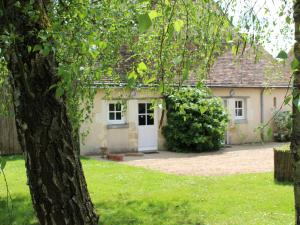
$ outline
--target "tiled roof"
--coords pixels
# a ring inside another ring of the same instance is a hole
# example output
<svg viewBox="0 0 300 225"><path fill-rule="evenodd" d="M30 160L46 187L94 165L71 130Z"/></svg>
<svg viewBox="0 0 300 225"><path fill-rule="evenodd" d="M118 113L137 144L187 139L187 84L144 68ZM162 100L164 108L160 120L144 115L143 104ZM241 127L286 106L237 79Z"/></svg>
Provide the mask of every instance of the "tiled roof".
<svg viewBox="0 0 300 225"><path fill-rule="evenodd" d="M255 52L252 47L247 47L243 54L235 54L230 50L217 58L210 72L208 77L205 81L206 84L211 87L288 87L290 79L292 73L290 67L293 54L289 54L289 59L284 63L276 60L262 48ZM127 80L125 75L120 76L118 77L103 77L101 81L94 84L107 84L115 86L126 86ZM204 79L192 74L187 82L183 82L187 85L195 86L199 80ZM126 74L130 71L128 66L123 66L129 62L118 65L117 70L119 74ZM128 64L132 65L133 61ZM176 81L172 80L176 85Z"/></svg>
<svg viewBox="0 0 300 225"><path fill-rule="evenodd" d="M291 57L285 63L279 62L275 59L268 53L264 50L260 50L260 51L257 55L251 47L247 47L243 54L234 55L230 50L218 58L213 66L206 82L207 86L234 87L287 87L289 83L290 79L292 73L290 67Z"/></svg>

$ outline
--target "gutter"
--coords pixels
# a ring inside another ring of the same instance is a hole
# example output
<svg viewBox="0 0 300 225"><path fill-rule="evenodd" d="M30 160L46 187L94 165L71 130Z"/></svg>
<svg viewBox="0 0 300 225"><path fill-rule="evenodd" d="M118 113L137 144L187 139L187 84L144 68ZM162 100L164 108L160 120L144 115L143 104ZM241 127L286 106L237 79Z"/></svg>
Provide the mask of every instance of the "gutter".
<svg viewBox="0 0 300 225"><path fill-rule="evenodd" d="M260 120L261 126L264 122L264 94L265 88L263 88L261 89L260 98ZM260 130L260 134L262 142L264 142L264 128L261 128Z"/></svg>
<svg viewBox="0 0 300 225"><path fill-rule="evenodd" d="M270 86L256 85L247 85L249 86L243 85L244 86L240 85L236 85L232 84L233 85L229 84L230 85L223 84L219 84L221 85L215 84L211 85L207 84L206 86L208 87L215 88L289 88L289 86L287 85L274 85Z"/></svg>
<svg viewBox="0 0 300 225"><path fill-rule="evenodd" d="M267 86L257 85L245 85L227 84L204 84L208 87L213 88L289 88L289 86L287 85L271 85ZM123 82L119 83L109 82L94 82L92 86L94 88L122 88L127 86L128 84L129 83ZM141 84L142 85L138 85L137 88L154 87L158 87L158 85L156 84L145 85ZM196 87L196 85L194 84L183 84L182 87ZM177 84L172 86L176 86L177 88Z"/></svg>

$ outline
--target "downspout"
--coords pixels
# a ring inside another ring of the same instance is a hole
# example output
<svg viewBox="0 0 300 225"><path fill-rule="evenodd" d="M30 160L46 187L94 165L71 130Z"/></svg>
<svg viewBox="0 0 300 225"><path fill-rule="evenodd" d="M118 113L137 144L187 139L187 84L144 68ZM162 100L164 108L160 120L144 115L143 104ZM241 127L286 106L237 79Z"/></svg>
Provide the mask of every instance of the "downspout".
<svg viewBox="0 0 300 225"><path fill-rule="evenodd" d="M260 98L260 110L261 108L260 115L260 122L262 126L264 122L264 94L265 88L263 88L261 89ZM264 129L263 126L260 130L261 141L264 142Z"/></svg>

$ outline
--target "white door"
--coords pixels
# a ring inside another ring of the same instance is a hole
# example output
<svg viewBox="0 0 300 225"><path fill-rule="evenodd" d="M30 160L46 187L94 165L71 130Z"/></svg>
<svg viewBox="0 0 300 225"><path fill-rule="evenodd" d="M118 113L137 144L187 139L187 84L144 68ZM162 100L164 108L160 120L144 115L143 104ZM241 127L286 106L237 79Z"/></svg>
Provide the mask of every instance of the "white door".
<svg viewBox="0 0 300 225"><path fill-rule="evenodd" d="M138 105L138 136L138 150L143 152L152 151L157 151L158 141L156 115L155 111L153 107L153 104L148 102L139 102Z"/></svg>

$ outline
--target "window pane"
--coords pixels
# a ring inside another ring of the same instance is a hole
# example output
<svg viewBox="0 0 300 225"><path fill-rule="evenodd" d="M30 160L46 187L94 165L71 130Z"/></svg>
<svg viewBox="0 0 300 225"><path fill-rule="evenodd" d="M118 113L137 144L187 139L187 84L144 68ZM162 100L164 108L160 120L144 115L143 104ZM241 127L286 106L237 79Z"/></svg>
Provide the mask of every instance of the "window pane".
<svg viewBox="0 0 300 225"><path fill-rule="evenodd" d="M121 120L122 117L121 112L117 112L116 115L116 120Z"/></svg>
<svg viewBox="0 0 300 225"><path fill-rule="evenodd" d="M109 120L115 120L115 113L109 113Z"/></svg>
<svg viewBox="0 0 300 225"><path fill-rule="evenodd" d="M243 110L241 109L237 109L237 116L241 117L242 115L243 117Z"/></svg>
<svg viewBox="0 0 300 225"><path fill-rule="evenodd" d="M109 111L114 111L115 110L115 106L114 108L115 104L109 104Z"/></svg>
<svg viewBox="0 0 300 225"><path fill-rule="evenodd" d="M238 104L238 108L242 108L243 106L242 105L242 101L239 101Z"/></svg>
<svg viewBox="0 0 300 225"><path fill-rule="evenodd" d="M147 112L148 114L153 113L154 109L153 108L153 104L149 103L147 105Z"/></svg>
<svg viewBox="0 0 300 225"><path fill-rule="evenodd" d="M139 115L138 120L139 118L139 125L146 125L146 116L144 115Z"/></svg>
<svg viewBox="0 0 300 225"><path fill-rule="evenodd" d="M153 115L147 115L147 125L154 125L154 119Z"/></svg>
<svg viewBox="0 0 300 225"><path fill-rule="evenodd" d="M235 101L235 108L238 108L238 101Z"/></svg>
<svg viewBox="0 0 300 225"><path fill-rule="evenodd" d="M139 114L142 114L146 112L145 105L145 103L140 103L138 104Z"/></svg>
<svg viewBox="0 0 300 225"><path fill-rule="evenodd" d="M116 105L116 111L121 111L121 104L119 103L117 104Z"/></svg>

